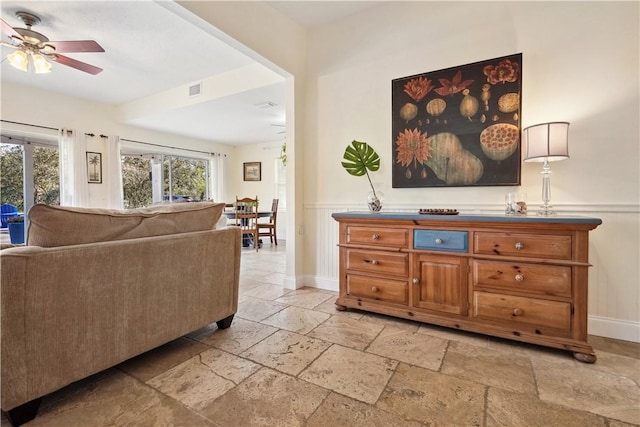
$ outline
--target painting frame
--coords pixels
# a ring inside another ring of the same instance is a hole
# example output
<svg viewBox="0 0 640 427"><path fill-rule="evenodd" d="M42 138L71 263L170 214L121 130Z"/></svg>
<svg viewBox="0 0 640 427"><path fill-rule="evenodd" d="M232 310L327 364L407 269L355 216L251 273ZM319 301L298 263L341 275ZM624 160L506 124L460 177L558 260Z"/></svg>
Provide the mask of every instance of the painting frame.
<svg viewBox="0 0 640 427"><path fill-rule="evenodd" d="M102 153L96 152L86 152L87 175L88 183L98 184L102 184Z"/></svg>
<svg viewBox="0 0 640 427"><path fill-rule="evenodd" d="M400 78L392 79L392 188L489 186L518 186L521 182L522 64L522 52L510 55Z"/></svg>
<svg viewBox="0 0 640 427"><path fill-rule="evenodd" d="M244 181L261 181L261 162L243 162L243 177Z"/></svg>

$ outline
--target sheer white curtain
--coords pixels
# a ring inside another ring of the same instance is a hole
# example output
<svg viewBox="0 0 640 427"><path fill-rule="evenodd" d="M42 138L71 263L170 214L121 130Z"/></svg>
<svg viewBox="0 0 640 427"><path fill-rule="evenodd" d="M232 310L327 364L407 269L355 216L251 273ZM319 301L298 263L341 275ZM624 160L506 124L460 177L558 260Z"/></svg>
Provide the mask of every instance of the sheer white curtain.
<svg viewBox="0 0 640 427"><path fill-rule="evenodd" d="M60 205L65 206L85 207L88 206L89 197L86 162L86 143L84 135L73 130L65 129L59 129L59 136L60 182Z"/></svg>
<svg viewBox="0 0 640 427"><path fill-rule="evenodd" d="M120 138L117 136L113 136L108 139L106 151L106 161L107 165L106 172L106 180L108 192L108 196L107 203L109 208L114 209L123 209L123 189L122 174L121 147Z"/></svg>
<svg viewBox="0 0 640 427"><path fill-rule="evenodd" d="M162 156L152 156L151 161L152 190L152 200L154 204L159 203L163 203L164 186L162 173L163 165Z"/></svg>
<svg viewBox="0 0 640 427"><path fill-rule="evenodd" d="M216 154L214 153L208 157L209 163L209 180L210 198L217 202L227 202L226 185L226 156L222 154Z"/></svg>

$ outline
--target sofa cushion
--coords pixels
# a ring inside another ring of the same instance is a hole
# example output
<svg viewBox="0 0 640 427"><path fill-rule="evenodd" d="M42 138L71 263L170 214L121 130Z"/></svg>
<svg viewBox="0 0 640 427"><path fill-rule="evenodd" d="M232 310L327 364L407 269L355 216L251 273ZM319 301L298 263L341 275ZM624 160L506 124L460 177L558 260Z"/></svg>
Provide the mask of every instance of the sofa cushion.
<svg viewBox="0 0 640 427"><path fill-rule="evenodd" d="M122 210L52 206L41 204L34 205L28 212L29 223L27 237L27 246L53 247L155 236L215 229L224 207L224 203L202 202L182 203L163 204L141 209Z"/></svg>

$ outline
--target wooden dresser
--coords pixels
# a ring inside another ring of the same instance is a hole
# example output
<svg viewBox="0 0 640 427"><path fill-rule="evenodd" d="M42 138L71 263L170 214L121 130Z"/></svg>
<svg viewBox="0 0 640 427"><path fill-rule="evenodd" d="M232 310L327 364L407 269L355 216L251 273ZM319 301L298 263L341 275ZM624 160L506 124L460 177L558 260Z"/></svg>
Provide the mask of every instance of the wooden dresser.
<svg viewBox="0 0 640 427"><path fill-rule="evenodd" d="M531 343L568 350L580 361L592 363L597 359L592 347L587 341L588 233L602 223L596 218L559 216L555 217L488 215L428 215L401 213L344 212L331 215L339 223L340 237L340 293L335 305L341 311L348 307Z"/></svg>

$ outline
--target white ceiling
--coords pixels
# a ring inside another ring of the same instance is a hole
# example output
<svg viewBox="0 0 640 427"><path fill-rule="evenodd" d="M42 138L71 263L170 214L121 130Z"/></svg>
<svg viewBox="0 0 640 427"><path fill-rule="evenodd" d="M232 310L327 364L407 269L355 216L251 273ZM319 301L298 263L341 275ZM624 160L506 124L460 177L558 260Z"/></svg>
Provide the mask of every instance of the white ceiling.
<svg viewBox="0 0 640 427"><path fill-rule="evenodd" d="M4 58L13 49L2 46L1 79L7 81L53 91L76 97L122 106L132 105L176 88L182 87L226 73L239 71L257 65L255 61L178 16L159 2L151 1L4 1L0 3L2 19L14 27L25 27L15 15L16 11L27 11L40 17L42 22L31 28L54 41L69 40L95 40L105 49L105 53L69 53L64 55L105 69L95 76L53 62L52 73L38 75L20 71L10 66ZM189 105L179 107L156 103L155 107L127 122L132 125L198 138L236 145L284 140L285 122L285 83L279 78L261 86L237 90L223 96L202 96ZM310 28L338 20L378 4L370 1L269 1L270 5L305 27ZM270 108L255 107L268 101L276 105ZM10 41L4 33L1 40Z"/></svg>

